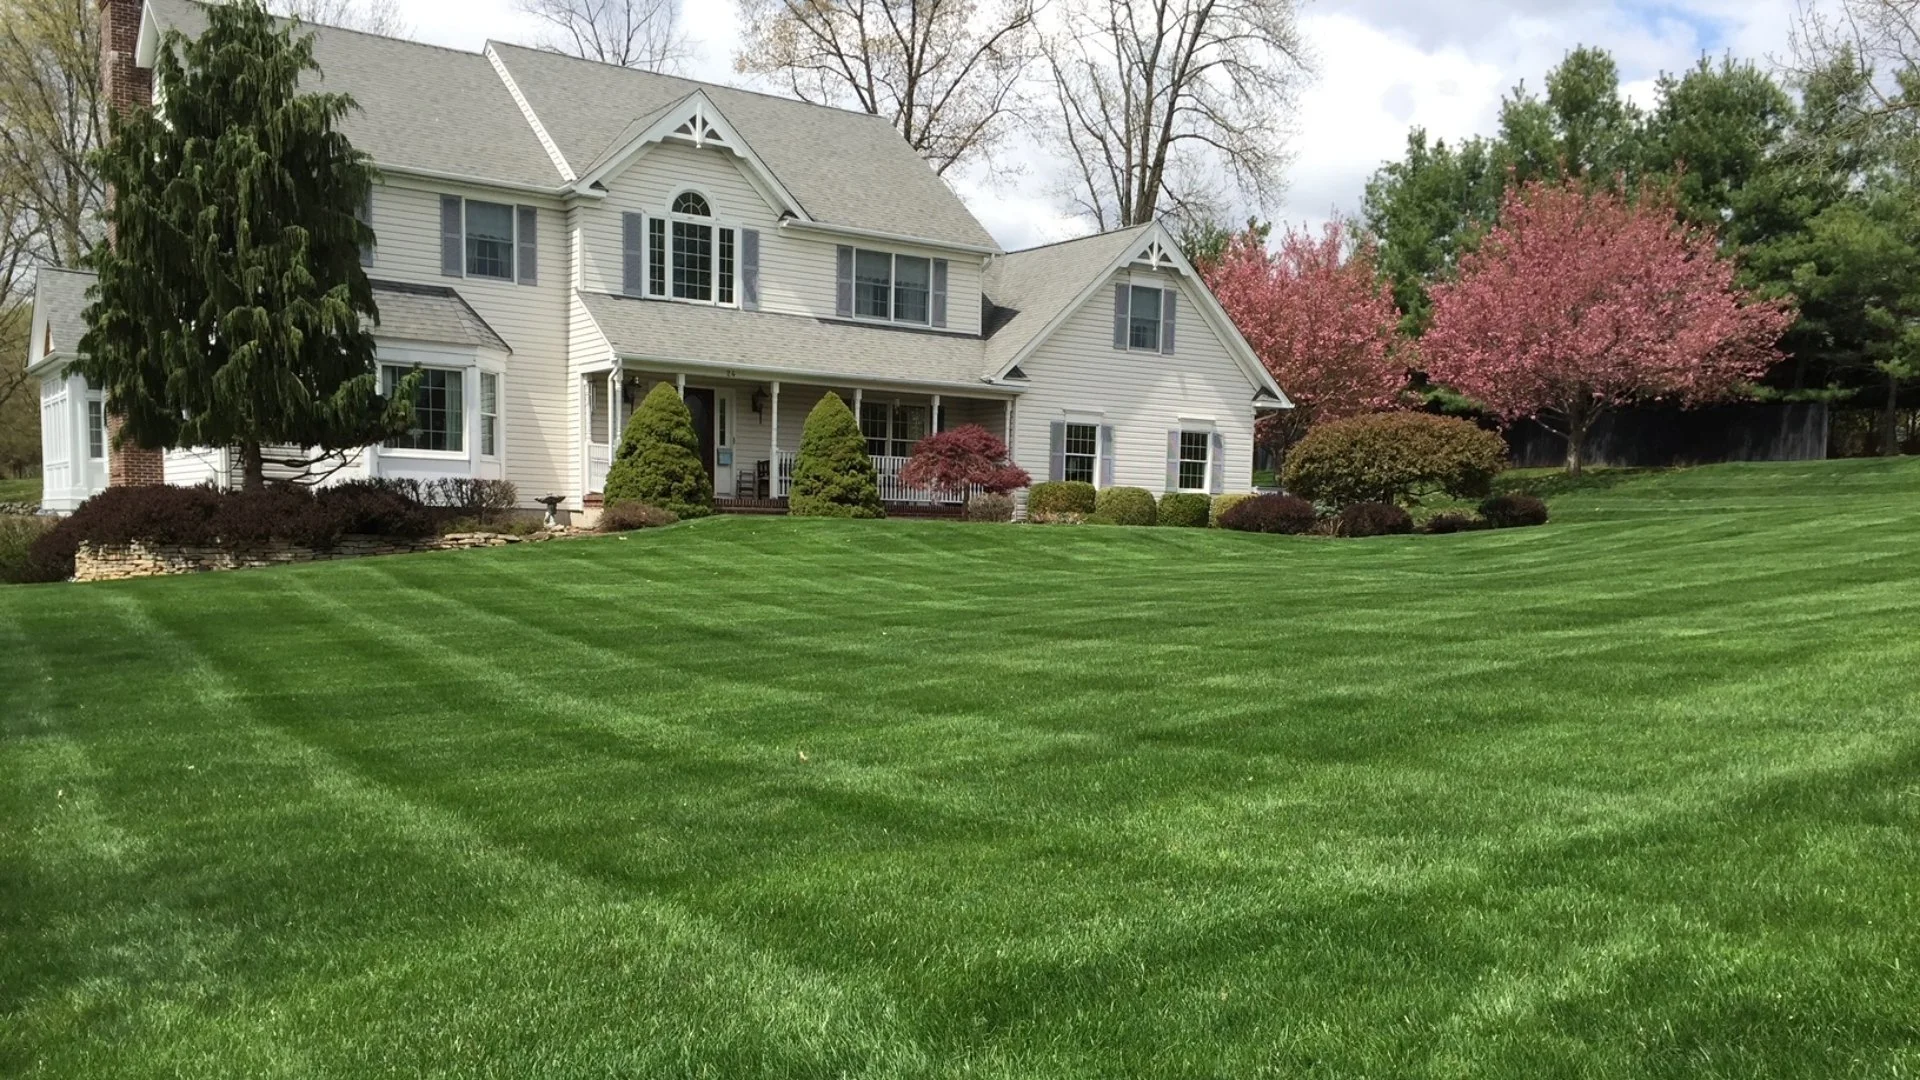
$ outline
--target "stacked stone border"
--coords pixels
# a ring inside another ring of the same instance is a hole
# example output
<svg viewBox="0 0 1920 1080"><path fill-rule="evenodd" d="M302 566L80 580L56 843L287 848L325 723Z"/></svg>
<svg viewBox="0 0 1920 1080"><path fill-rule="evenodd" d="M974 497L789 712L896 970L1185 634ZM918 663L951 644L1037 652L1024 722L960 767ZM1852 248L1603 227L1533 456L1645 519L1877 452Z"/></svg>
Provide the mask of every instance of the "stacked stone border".
<svg viewBox="0 0 1920 1080"><path fill-rule="evenodd" d="M209 545L143 544L97 546L82 543L76 554L74 582L87 582L197 573L387 555L494 547L588 535L585 531L560 527L522 535L476 532L417 539L362 536L346 536L331 548L318 549L275 541L236 551Z"/></svg>

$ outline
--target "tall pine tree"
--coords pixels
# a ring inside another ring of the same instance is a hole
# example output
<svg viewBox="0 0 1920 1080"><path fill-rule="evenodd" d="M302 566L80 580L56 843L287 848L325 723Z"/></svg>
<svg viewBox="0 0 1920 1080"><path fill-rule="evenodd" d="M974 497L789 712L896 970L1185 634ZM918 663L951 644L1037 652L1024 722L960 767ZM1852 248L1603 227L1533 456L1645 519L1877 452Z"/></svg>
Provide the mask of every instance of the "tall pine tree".
<svg viewBox="0 0 1920 1080"><path fill-rule="evenodd" d="M390 401L378 392L370 324L378 315L359 255L373 234L357 216L375 176L372 164L336 127L355 105L347 95L300 92L301 76L316 71L311 38L270 17L256 0L208 5L206 30L193 40L169 30L155 66L156 107L119 114L94 164L113 194L107 216L113 243L97 248L90 261L99 279L76 369L105 390L109 410L123 418L119 439L144 447L237 446L248 490L263 485L263 445L290 444L333 452L362 446L407 429L414 380L404 381Z"/></svg>

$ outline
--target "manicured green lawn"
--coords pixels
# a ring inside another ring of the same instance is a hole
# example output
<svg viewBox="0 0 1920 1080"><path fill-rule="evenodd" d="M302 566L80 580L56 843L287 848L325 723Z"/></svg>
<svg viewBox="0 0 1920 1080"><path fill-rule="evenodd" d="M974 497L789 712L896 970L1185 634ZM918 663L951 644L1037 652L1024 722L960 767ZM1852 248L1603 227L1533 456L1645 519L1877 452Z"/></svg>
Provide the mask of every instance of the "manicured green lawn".
<svg viewBox="0 0 1920 1080"><path fill-rule="evenodd" d="M43 490L41 477L28 477L26 478L0 478L0 503L16 502L39 503Z"/></svg>
<svg viewBox="0 0 1920 1080"><path fill-rule="evenodd" d="M1920 460L1665 471L1559 495L1547 529L1355 542L1192 531L721 519L603 540L107 585L0 588L0 1075L31 1077L495 1076L502 1077L1896 1077L1920 1072Z"/></svg>

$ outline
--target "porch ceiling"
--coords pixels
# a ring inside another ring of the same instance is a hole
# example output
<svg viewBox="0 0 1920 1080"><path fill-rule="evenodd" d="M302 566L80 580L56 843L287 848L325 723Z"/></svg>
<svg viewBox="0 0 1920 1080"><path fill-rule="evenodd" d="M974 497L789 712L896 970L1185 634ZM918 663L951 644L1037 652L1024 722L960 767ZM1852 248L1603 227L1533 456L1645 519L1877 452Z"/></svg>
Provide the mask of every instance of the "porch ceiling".
<svg viewBox="0 0 1920 1080"><path fill-rule="evenodd" d="M739 372L742 376L800 381L882 384L1001 397L1015 396L1021 388L987 383L983 343L978 337L861 326L803 317L580 292L580 296L604 336L619 356L653 365Z"/></svg>

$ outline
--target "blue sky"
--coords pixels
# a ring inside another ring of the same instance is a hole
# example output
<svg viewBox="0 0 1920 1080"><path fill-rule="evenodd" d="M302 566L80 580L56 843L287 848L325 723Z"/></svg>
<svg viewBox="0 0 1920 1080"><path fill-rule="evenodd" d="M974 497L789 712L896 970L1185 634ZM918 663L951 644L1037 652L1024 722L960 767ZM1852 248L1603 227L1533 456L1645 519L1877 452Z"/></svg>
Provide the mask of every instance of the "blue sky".
<svg viewBox="0 0 1920 1080"><path fill-rule="evenodd" d="M1492 130L1501 96L1522 79L1537 89L1545 72L1576 44L1604 46L1614 54L1631 97L1650 105L1656 76L1690 66L1703 54L1730 53L1764 62L1786 54L1794 0L1685 0L1681 2L1558 0L1311 0L1302 8L1301 28L1318 61L1318 76L1302 95L1294 120L1288 190L1261 215L1275 221L1315 223L1356 208L1365 179L1385 160L1399 156L1411 124L1449 140ZM955 187L1003 246L1013 248L1079 234L1089 227L1061 213L1057 200L1048 195L1050 160L1042 147L1028 144L1009 155L1021 171L1012 181L994 185L978 174L958 178ZM505 0L402 0L404 16L419 39L476 50L488 37L536 44L541 30ZM732 0L687 0L684 16L695 53L682 73L700 79L734 83L730 60L736 41Z"/></svg>

